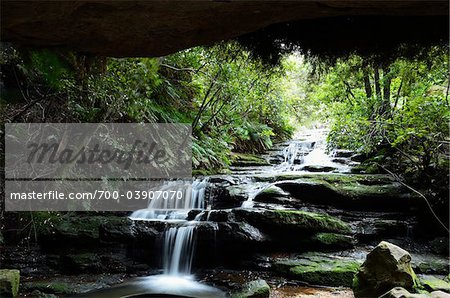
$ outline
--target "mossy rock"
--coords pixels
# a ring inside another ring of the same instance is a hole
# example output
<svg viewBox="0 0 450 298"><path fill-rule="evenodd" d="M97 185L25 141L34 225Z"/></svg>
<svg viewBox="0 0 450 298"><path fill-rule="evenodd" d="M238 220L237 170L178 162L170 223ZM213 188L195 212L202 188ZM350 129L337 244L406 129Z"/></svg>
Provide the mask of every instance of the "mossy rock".
<svg viewBox="0 0 450 298"><path fill-rule="evenodd" d="M265 159L259 156L251 154L237 153L233 153L232 156L232 161L231 165L233 166L240 167L263 166L267 166L271 164Z"/></svg>
<svg viewBox="0 0 450 298"><path fill-rule="evenodd" d="M23 289L24 291L29 292L39 291L39 292L48 294L69 295L76 294L76 290L74 286L68 282L58 281L37 281L35 282L28 282L24 284Z"/></svg>
<svg viewBox="0 0 450 298"><path fill-rule="evenodd" d="M427 291L431 292L432 291L438 291L436 290L443 291L449 293L450 293L450 283L444 280L445 277L439 278L435 276L429 275L417 275L419 282L419 286L426 290Z"/></svg>
<svg viewBox="0 0 450 298"><path fill-rule="evenodd" d="M124 217L114 216L94 216L90 215L86 216L68 216L70 215L61 217L51 225L49 225L42 230L38 236L38 239L43 247L51 249L67 246L74 247L98 245L100 236L99 232L101 225L106 224L114 225L116 224L120 225L125 220Z"/></svg>
<svg viewBox="0 0 450 298"><path fill-rule="evenodd" d="M331 286L335 287L342 286L348 287L352 285L353 276L357 271L361 263L354 260L326 255L317 253L307 253L309 254L304 254L295 259L282 260L274 262L273 268L278 272L300 281L308 283L312 285Z"/></svg>
<svg viewBox="0 0 450 298"><path fill-rule="evenodd" d="M294 210L268 210L262 211L242 209L232 210L237 218L247 222L276 238L276 237L294 232L300 232L313 234L320 232L331 232L343 234L347 234L351 233L350 226L337 218L325 214L302 211Z"/></svg>
<svg viewBox="0 0 450 298"><path fill-rule="evenodd" d="M417 278L411 266L411 257L408 252L397 246L388 242L382 241L368 254L365 261L355 276L352 287L356 298L363 297L377 297L387 292L394 287L401 287L411 291L417 284Z"/></svg>
<svg viewBox="0 0 450 298"><path fill-rule="evenodd" d="M270 186L265 188L257 194L253 200L257 202L268 203L276 203L281 204L286 203L290 201L290 194L284 191L280 188L274 185Z"/></svg>
<svg viewBox="0 0 450 298"><path fill-rule="evenodd" d="M15 269L0 269L0 297L13 297L17 296L19 289L20 275L20 271Z"/></svg>
<svg viewBox="0 0 450 298"><path fill-rule="evenodd" d="M412 255L412 266L415 272L420 274L435 275L447 275L450 273L449 268L449 262L447 258L434 255L430 254L423 255Z"/></svg>
<svg viewBox="0 0 450 298"><path fill-rule="evenodd" d="M318 233L312 237L313 242L318 246L327 249L345 249L352 248L354 245L355 240L352 236L334 233Z"/></svg>
<svg viewBox="0 0 450 298"><path fill-rule="evenodd" d="M330 205L343 208L367 210L404 210L405 206L409 206L414 195L409 192L399 183L394 181L385 175L358 175L336 174L324 174L292 175L279 175L274 178L276 186L289 193L291 197L303 202L320 205ZM287 178L293 178L290 180L283 180Z"/></svg>
<svg viewBox="0 0 450 298"><path fill-rule="evenodd" d="M245 284L244 283L243 289L241 292L233 294L231 298L268 298L270 295L270 287L265 280L261 279L257 279L259 280L252 281Z"/></svg>

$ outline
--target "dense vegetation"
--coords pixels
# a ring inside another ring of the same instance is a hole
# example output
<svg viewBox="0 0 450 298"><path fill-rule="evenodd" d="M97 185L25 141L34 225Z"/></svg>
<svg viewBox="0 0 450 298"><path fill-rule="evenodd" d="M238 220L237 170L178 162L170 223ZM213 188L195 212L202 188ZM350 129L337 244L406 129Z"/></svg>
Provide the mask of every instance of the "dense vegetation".
<svg viewBox="0 0 450 298"><path fill-rule="evenodd" d="M197 169L217 170L228 167L230 160L230 151L251 152L261 152L269 148L274 140L286 139L292 135L293 129L288 123L289 110L280 92L280 86L277 82L283 77L281 67L267 67L257 60L250 58L248 53L235 43L228 43L209 48L194 48L166 57L157 59L149 58L105 59L65 53L55 53L46 51L19 53L10 47L9 53L4 52L3 62L14 84L19 83L22 95L26 102L25 111L10 108L11 101L8 94L2 95L7 120L12 121L22 120L31 121L129 122L179 122L192 124L194 141L193 152L193 166ZM53 114L50 108L32 113L37 104L51 105L57 102L58 115Z"/></svg>
<svg viewBox="0 0 450 298"><path fill-rule="evenodd" d="M347 148L363 153L374 161L379 165L387 165L396 172L404 173L409 178L430 184L435 181L440 169L447 166L449 109L448 104L448 54L444 47L431 47L415 58L380 59L376 56L361 57L353 55L331 61L293 54L284 57L278 66L268 65L254 57L237 43L224 43L208 48L200 47L187 50L162 58L136 58L118 59L87 56L68 52L32 51L19 51L12 47L4 47L1 58L4 89L2 93L2 113L6 121L141 122L176 122L191 123L193 128L193 165L195 169L214 171L226 168L230 163L230 151L259 153L271 147L273 142L292 137L294 126L307 125L317 122L330 126L329 148ZM380 169L372 164L372 170Z"/></svg>

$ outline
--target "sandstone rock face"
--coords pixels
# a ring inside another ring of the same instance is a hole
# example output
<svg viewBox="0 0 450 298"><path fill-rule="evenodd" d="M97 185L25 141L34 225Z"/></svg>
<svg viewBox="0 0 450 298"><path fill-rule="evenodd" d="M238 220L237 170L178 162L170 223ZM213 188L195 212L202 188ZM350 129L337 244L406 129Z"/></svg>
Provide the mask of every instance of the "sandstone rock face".
<svg viewBox="0 0 450 298"><path fill-rule="evenodd" d="M82 52L110 56L163 56L183 49L229 39L278 23L341 16L425 16L448 15L448 1L427 1L425 5L419 1L412 0L398 1L345 1L339 0L311 1L132 1L2 1L1 18L1 41L12 41L32 46L57 47L68 48ZM420 26L427 26L426 21Z"/></svg>
<svg viewBox="0 0 450 298"><path fill-rule="evenodd" d="M411 265L411 257L408 252L397 246L388 242L382 241L379 245L372 250L367 256L366 260L357 272L353 281L353 290L356 297L377 297L385 293L395 287L402 287L408 290L412 289L416 282L416 277Z"/></svg>

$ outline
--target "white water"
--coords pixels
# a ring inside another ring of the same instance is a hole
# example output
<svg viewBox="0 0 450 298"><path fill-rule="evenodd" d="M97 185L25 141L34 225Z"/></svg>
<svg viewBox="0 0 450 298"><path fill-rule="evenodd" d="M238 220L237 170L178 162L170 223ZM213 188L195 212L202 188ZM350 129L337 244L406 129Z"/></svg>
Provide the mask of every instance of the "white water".
<svg viewBox="0 0 450 298"><path fill-rule="evenodd" d="M188 212L193 209L199 209L204 210L206 207L206 189L208 185L208 180L207 179L197 179L190 183L183 181L171 181L166 183L157 189L163 191L167 190L170 191L178 190L183 192L182 199L173 201L163 200L151 200L147 208L135 211L130 215L130 219L137 220L180 221L185 223L179 226L171 227L165 231L163 239L162 251L163 265L163 274L143 278L134 284L134 289L142 290L141 294L154 293L160 294L181 295L191 297L225 297L224 293L215 288L200 284L194 280L191 272L193 259L195 248L195 225L196 221L186 222Z"/></svg>
<svg viewBox="0 0 450 298"><path fill-rule="evenodd" d="M206 201L206 188L208 183L207 178L203 179L195 179L192 183L185 181L168 181L153 191L178 191L182 193L181 199L173 198L175 199L164 199L162 198L150 200L147 208L135 211L128 217L134 220L185 220L189 211L193 209L205 209Z"/></svg>
<svg viewBox="0 0 450 298"><path fill-rule="evenodd" d="M323 166L335 168L337 172L345 172L349 170L349 166L332 161L332 154L328 154L326 151L326 137L329 131L325 129L312 129L299 132L296 136L296 140L290 141L288 145L280 150L284 161L277 165L274 165L271 170L264 169L266 174L275 175L281 173L295 172L296 173L311 173L302 169L306 166ZM259 183L249 182L244 179L242 183L248 183L248 199L242 203L241 208L253 208L254 204L253 199L258 193L271 185L270 183Z"/></svg>
<svg viewBox="0 0 450 298"><path fill-rule="evenodd" d="M185 225L187 226L176 227L172 227L165 232L164 239L163 252L164 274L174 276L182 276L191 274L191 269L194 252L194 239L195 225Z"/></svg>

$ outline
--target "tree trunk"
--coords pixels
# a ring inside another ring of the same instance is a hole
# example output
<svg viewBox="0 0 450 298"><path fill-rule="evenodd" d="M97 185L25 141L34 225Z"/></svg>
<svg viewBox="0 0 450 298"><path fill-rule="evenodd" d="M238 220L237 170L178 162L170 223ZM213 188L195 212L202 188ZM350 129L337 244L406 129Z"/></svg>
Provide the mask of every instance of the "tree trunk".
<svg viewBox="0 0 450 298"><path fill-rule="evenodd" d="M363 68L363 72L364 86L367 98L371 98L372 96L372 88L371 86L369 73L368 69L368 65L365 63L364 62Z"/></svg>
<svg viewBox="0 0 450 298"><path fill-rule="evenodd" d="M378 101L382 99L381 90L380 78L380 74L378 66L374 66L374 76L375 90Z"/></svg>
<svg viewBox="0 0 450 298"><path fill-rule="evenodd" d="M391 115L390 96L391 98L390 92L392 76L391 77L389 66L385 65L384 67L383 65L383 98L381 110L381 114L386 116L390 116Z"/></svg>

